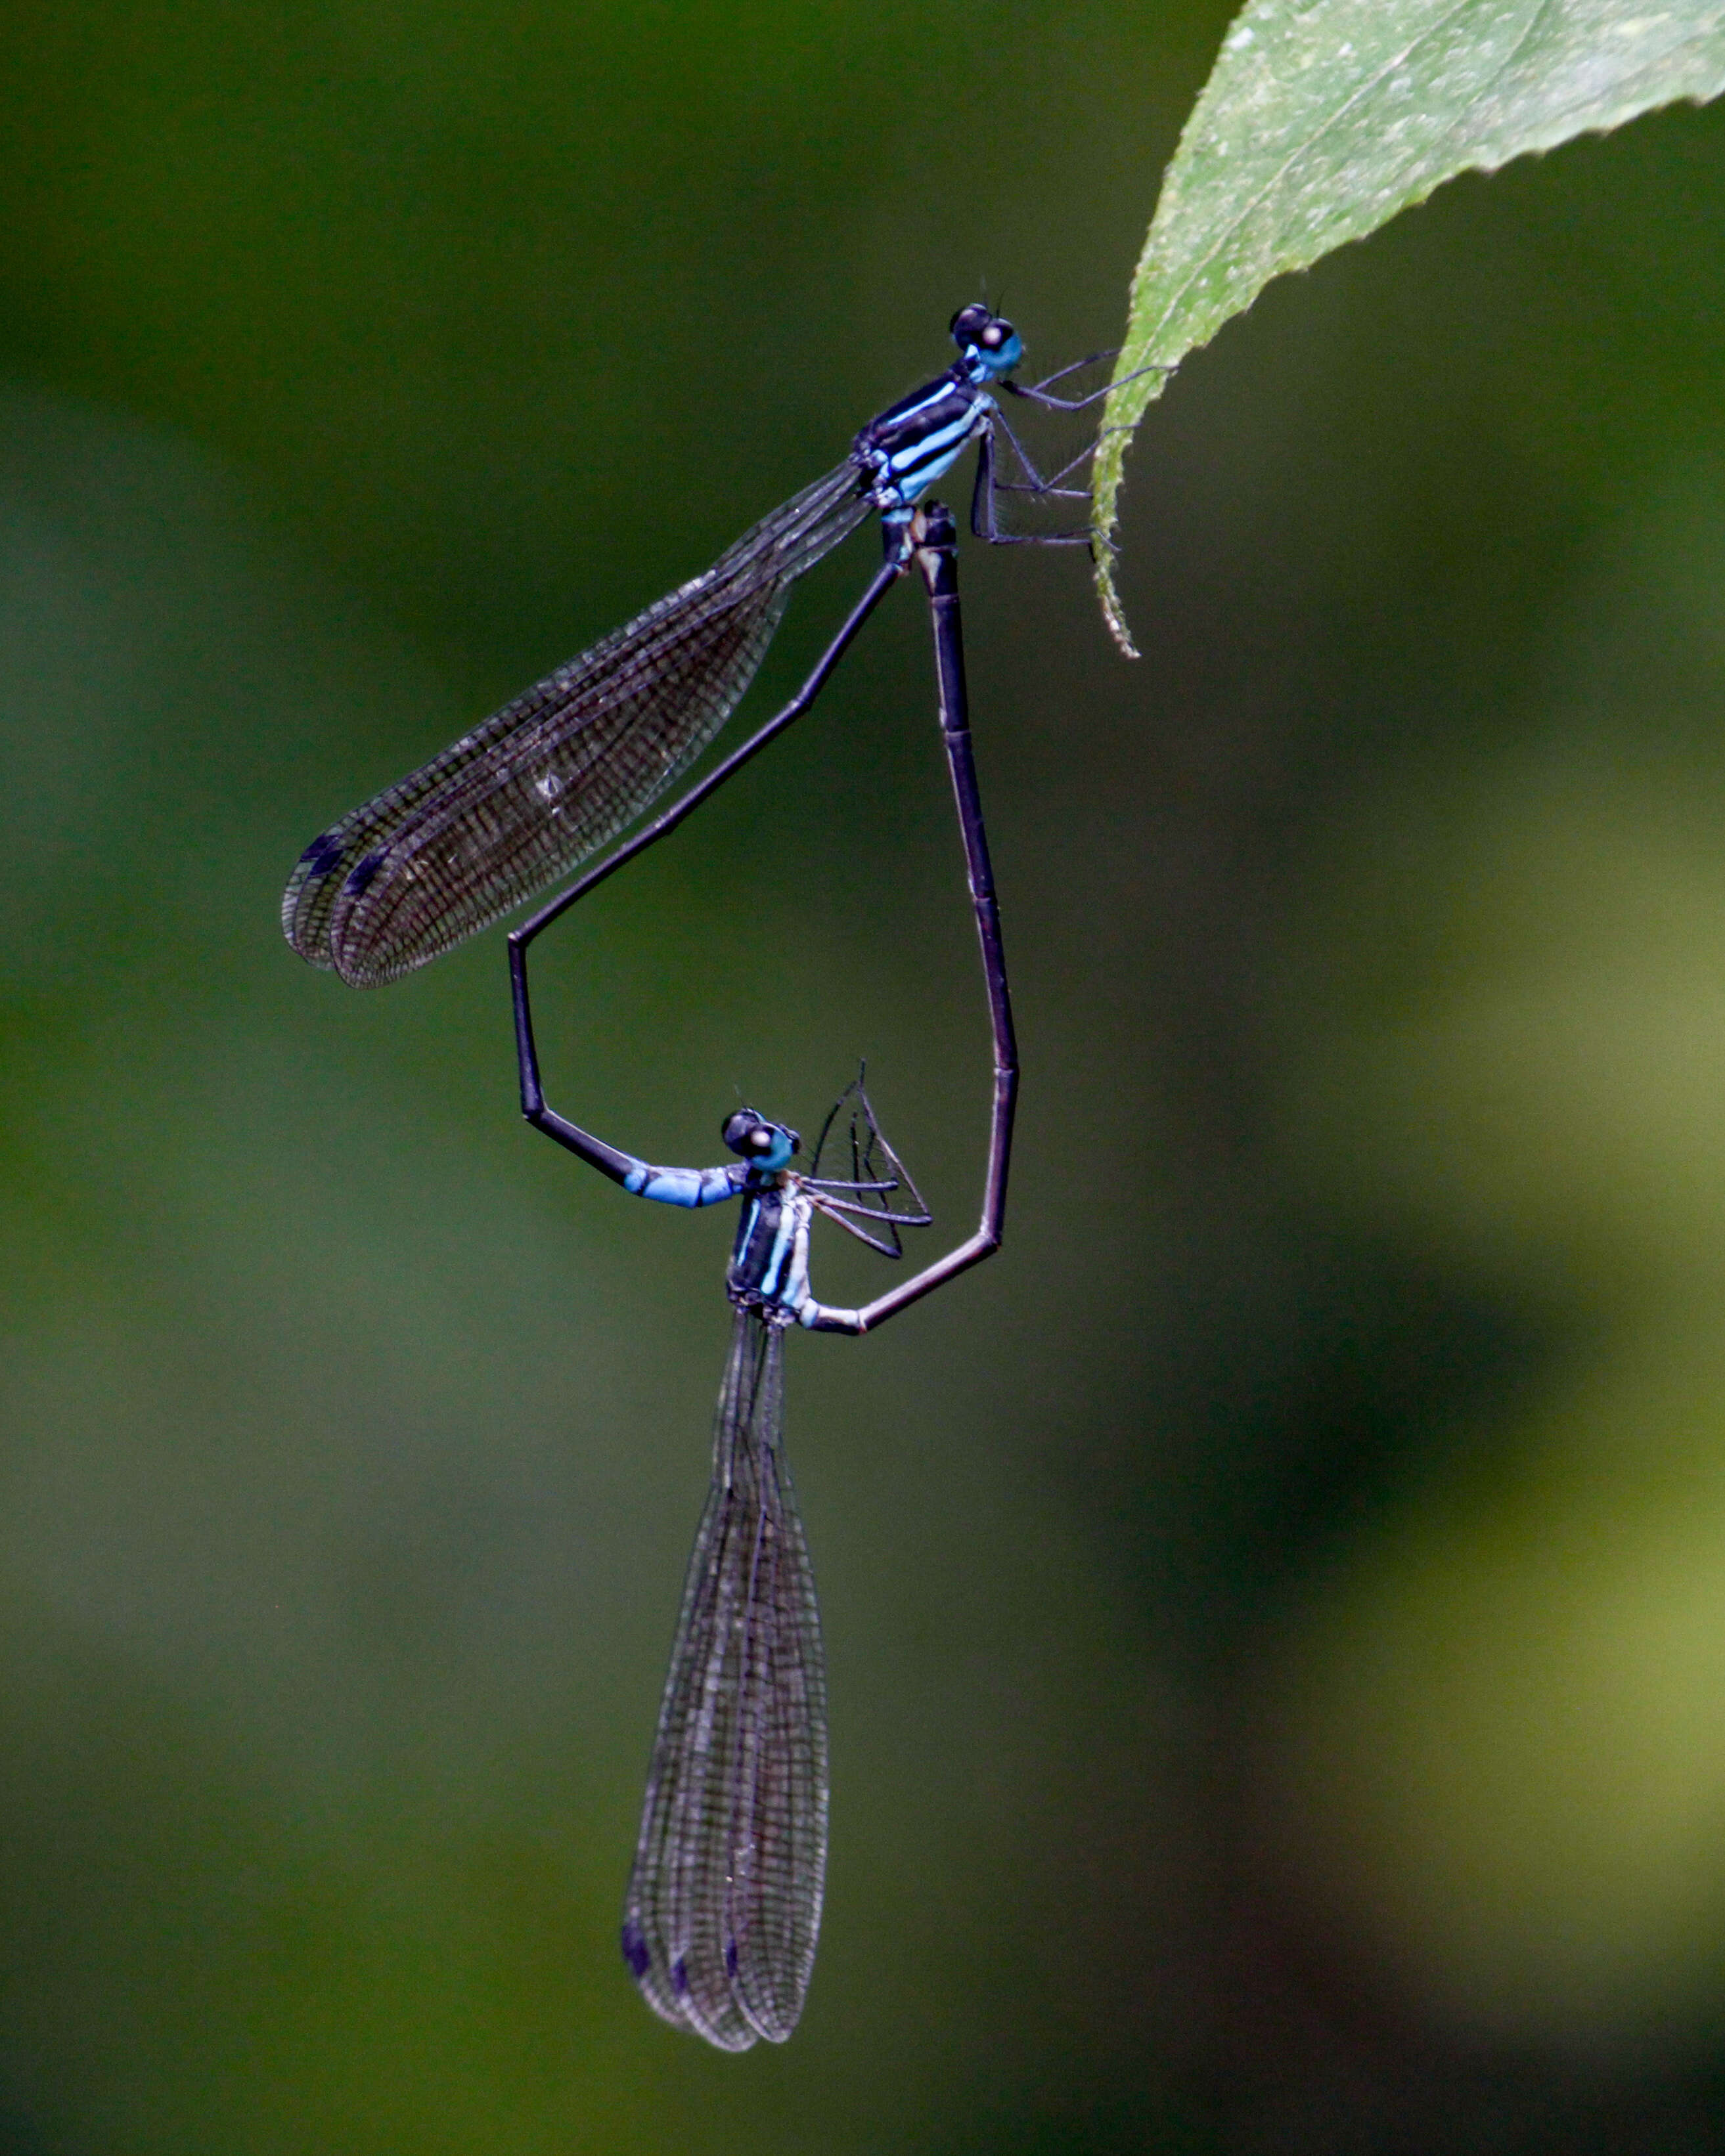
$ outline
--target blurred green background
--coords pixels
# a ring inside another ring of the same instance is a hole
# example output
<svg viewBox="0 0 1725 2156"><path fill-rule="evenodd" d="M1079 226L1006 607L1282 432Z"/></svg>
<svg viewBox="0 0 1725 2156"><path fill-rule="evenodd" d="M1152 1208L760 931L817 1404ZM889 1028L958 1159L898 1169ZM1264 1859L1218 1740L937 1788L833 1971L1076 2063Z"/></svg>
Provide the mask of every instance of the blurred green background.
<svg viewBox="0 0 1725 2156"><path fill-rule="evenodd" d="M500 937L372 996L304 969L278 937L280 886L314 831L667 588L839 455L864 417L944 364L946 317L986 285L1048 367L1112 339L1160 171L1227 18L1218 5L259 6L255 0L67 0L8 12L0 167L0 972L5 1039L0 1137L0 2143L8 2156L542 2152L1702 2151L1725 2141L1725 116L1685 109L1475 182L1269 294L1184 370L1140 439L1126 497L1125 590L1146 660L1115 657L1073 555L965 552L972 693L1025 1044L1020 1158L1007 1254L875 1340L793 1343L789 1427L829 1629L836 1795L826 1932L806 2022L789 2047L723 2058L655 2023L626 1981L615 1928L728 1324L719 1281L730 1223L628 1205L518 1123ZM652 1158L708 1161L736 1089L807 1128L866 1055L883 1123L955 1235L973 1218L982 1150L986 1041L916 604L889 606L816 716L560 937L541 989L554 1102ZM801 588L760 696L792 683L873 558L865 537ZM830 1298L866 1285L821 1252Z"/></svg>

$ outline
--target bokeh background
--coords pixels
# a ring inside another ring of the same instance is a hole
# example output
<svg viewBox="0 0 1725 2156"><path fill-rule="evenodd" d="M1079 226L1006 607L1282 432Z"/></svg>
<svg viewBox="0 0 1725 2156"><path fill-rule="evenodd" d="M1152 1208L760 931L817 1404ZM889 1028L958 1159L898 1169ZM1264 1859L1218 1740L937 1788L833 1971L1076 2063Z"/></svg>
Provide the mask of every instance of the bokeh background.
<svg viewBox="0 0 1725 2156"><path fill-rule="evenodd" d="M1141 438L1126 495L1125 588L1146 659L1115 654L1074 554L965 552L972 690L1026 1054L1019 1163L1007 1254L874 1340L793 1342L789 1426L829 1628L836 1788L827 1929L806 2022L788 2047L723 2058L652 2020L620 1966L615 1928L728 1324L719 1281L730 1223L631 1205L518 1123L500 937L368 996L300 966L275 927L280 885L314 831L667 588L840 454L864 417L944 364L948 314L986 286L1048 366L1113 339L1158 175L1225 23L1220 4L767 4L13 0L0 50L0 2142L9 2156L719 2151L1110 2156L1126 2151L1707 2151L1725 2134L1725 116L1683 108L1441 196L1263 300L1184 368ZM541 993L554 1101L650 1158L704 1162L738 1091L808 1127L866 1055L883 1122L956 1236L977 1202L987 1050L918 606L908 594L873 629L818 713L548 947ZM801 588L760 694L792 683L873 560L866 536ZM868 1285L821 1252L829 1298Z"/></svg>

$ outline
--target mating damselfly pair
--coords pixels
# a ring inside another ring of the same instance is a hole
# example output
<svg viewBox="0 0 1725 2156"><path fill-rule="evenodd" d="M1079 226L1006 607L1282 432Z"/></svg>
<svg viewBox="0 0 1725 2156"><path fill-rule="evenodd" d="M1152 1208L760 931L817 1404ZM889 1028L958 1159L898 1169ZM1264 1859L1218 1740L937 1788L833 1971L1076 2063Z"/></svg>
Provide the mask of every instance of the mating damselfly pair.
<svg viewBox="0 0 1725 2156"><path fill-rule="evenodd" d="M1068 398L1053 390L1076 367L1030 388L1011 382L1024 350L1012 324L977 304L954 316L955 365L865 425L845 462L765 518L700 574L511 702L430 762L344 818L306 848L286 891L283 927L301 955L362 987L399 978L483 928L600 850L636 822L713 741L756 673L796 580L876 511L883 524L883 562L791 701L682 796L549 902L508 937L523 1110L531 1123L632 1194L693 1209L736 1198L744 1204L726 1281L734 1329L715 1422L712 1484L685 1584L626 1908L623 1951L645 1998L664 2018L729 2051L789 2036L802 2010L819 1928L828 1825L826 1688L813 1578L782 1448L782 1350L787 1327L865 1333L989 1255L1001 1243L1018 1071L1010 995L969 726L952 517L925 495L973 441L979 446L971 527L991 543L1087 543L1089 530L1036 533L1006 530L1002 498L1083 499L1067 482L1095 444L1044 475L1006 421L991 388L1059 411L1083 411L1105 393ZM883 1134L860 1079L839 1100L805 1174L791 1167L801 1142L788 1125L744 1108L723 1125L731 1163L703 1170L657 1168L594 1137L546 1106L533 1034L527 959L537 936L626 862L666 835L812 704L887 590L914 569L929 595L941 724L983 964L993 1048L988 1157L978 1229L943 1257L858 1309L821 1305L808 1286L809 1229L825 1216L891 1259L903 1255L899 1232L930 1219ZM823 1152L843 1111L850 1176L821 1176Z"/></svg>

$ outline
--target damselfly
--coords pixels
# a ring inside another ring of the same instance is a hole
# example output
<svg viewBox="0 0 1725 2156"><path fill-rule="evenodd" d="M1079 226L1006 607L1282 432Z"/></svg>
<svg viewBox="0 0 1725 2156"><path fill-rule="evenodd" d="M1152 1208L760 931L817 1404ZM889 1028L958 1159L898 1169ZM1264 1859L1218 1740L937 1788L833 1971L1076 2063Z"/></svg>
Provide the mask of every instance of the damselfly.
<svg viewBox="0 0 1725 2156"><path fill-rule="evenodd" d="M706 1169L657 1168L614 1148L548 1108L544 1099L528 998L528 950L538 934L620 865L613 855L509 937L523 1106L528 1121L631 1194L686 1208L744 1201L725 1284L736 1316L716 1415L712 1483L690 1563L657 1729L623 1928L623 1952L644 1997L664 2019L729 2051L785 2039L797 2023L812 1967L823 1895L828 1803L826 1690L819 1619L805 1537L782 1449L783 1342L788 1327L862 1335L1000 1247L1018 1070L1010 995L968 722L952 519L933 503L906 521L905 546L928 585L934 624L942 734L957 805L988 996L993 1055L989 1149L981 1215L976 1234L906 1281L857 1309L821 1304L808 1284L809 1228L818 1214L891 1258L901 1255L899 1229L928 1224L931 1216L877 1124L860 1077L828 1116L808 1174L796 1172L796 1133L748 1108L722 1127L734 1162ZM849 1102L848 1177L822 1178L819 1168L838 1116ZM704 791L697 787L632 844L636 852L675 827Z"/></svg>
<svg viewBox="0 0 1725 2156"><path fill-rule="evenodd" d="M885 562L795 698L729 761L726 775L811 705L866 619L909 562L909 525L918 501L974 440L980 448L971 517L976 535L995 543L1089 543L1090 531L1017 534L1002 528L1002 495L1082 500L1082 490L1063 485L1094 444L1044 477L1007 423L990 388L1063 411L1081 411L1106 393L1063 398L1050 388L1093 362L1083 360L1030 388L1011 382L1024 349L1012 323L974 304L955 315L950 331L961 356L945 374L872 419L856 437L847 460L761 521L708 569L523 693L426 765L346 816L305 849L284 894L283 930L296 951L356 986L376 985L415 969L512 910L632 824L714 738L756 673L796 580L877 511L883 521Z"/></svg>

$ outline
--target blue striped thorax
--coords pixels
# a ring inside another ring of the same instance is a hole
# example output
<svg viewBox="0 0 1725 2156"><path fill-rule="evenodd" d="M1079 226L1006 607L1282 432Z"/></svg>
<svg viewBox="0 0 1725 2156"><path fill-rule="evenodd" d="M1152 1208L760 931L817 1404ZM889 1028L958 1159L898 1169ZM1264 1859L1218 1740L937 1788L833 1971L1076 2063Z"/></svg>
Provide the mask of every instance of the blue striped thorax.
<svg viewBox="0 0 1725 2156"><path fill-rule="evenodd" d="M744 1208L725 1280L731 1301L785 1313L787 1319L798 1316L810 1300L807 1244L814 1204L800 1177L786 1173L758 1178L752 1171L744 1191Z"/></svg>
<svg viewBox="0 0 1725 2156"><path fill-rule="evenodd" d="M724 1143L738 1158L727 1165L701 1169L656 1167L628 1156L614 1155L624 1188L635 1194L679 1207L702 1208L740 1196L744 1204L725 1278L732 1302L753 1308L770 1322L811 1322L820 1307L811 1296L808 1277L808 1245L815 1203L801 1178L788 1168L801 1144L798 1133L745 1107L734 1112L722 1127Z"/></svg>
<svg viewBox="0 0 1725 2156"><path fill-rule="evenodd" d="M801 1147L799 1134L745 1107L732 1114L722 1128L726 1147L748 1164L741 1182L744 1205L727 1274L726 1288L733 1301L794 1317L809 1301L808 1245L812 1204L799 1177L788 1172L788 1163Z"/></svg>
<svg viewBox="0 0 1725 2156"><path fill-rule="evenodd" d="M974 304L955 315L950 330L961 357L943 376L880 413L860 431L852 444L852 460L863 477L865 490L889 523L906 520L919 496L949 470L971 441L990 429L997 407L985 385L1005 379L1023 359L1023 344L1012 324Z"/></svg>

